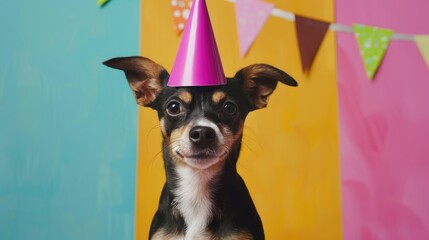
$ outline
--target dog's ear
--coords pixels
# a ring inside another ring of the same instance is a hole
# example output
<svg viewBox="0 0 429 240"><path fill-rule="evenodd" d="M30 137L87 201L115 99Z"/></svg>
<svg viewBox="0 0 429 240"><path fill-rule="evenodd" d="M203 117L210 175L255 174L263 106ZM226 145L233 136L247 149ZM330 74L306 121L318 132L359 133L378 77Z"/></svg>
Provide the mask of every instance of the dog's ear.
<svg viewBox="0 0 429 240"><path fill-rule="evenodd" d="M244 68L237 72L234 78L239 81L239 83L241 86L250 103L250 110L252 111L258 109L263 108L267 106L269 97L275 89L278 81L284 84L294 87L298 85L296 81L293 78L283 71L272 66L265 64L255 64Z"/></svg>
<svg viewBox="0 0 429 240"><path fill-rule="evenodd" d="M103 62L103 64L112 68L119 69L124 71L129 84L134 94L136 101L139 105L146 106L151 106L151 105L162 90L163 89L163 85L162 81L168 78L168 73L162 66L147 58L141 57L121 57L119 58L114 58Z"/></svg>

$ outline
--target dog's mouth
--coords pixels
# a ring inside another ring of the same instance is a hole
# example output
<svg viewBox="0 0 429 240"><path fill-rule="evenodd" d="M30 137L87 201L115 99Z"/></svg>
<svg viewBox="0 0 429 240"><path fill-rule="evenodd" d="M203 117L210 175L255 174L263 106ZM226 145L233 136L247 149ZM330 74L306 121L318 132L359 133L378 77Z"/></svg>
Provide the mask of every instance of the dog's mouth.
<svg viewBox="0 0 429 240"><path fill-rule="evenodd" d="M178 150L174 153L178 156L187 164L194 168L201 169L206 169L212 166L221 161L227 156L228 152L226 151L218 151L210 149L205 149L207 150L190 154L186 154Z"/></svg>

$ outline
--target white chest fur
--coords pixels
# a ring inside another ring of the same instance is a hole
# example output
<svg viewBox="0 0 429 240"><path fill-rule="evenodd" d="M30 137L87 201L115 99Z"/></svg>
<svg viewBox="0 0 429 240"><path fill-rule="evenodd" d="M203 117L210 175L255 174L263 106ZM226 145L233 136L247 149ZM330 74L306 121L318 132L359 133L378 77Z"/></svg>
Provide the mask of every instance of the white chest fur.
<svg viewBox="0 0 429 240"><path fill-rule="evenodd" d="M215 179L216 171L193 169L187 166L178 166L176 169L178 180L178 186L175 192L176 197L175 202L176 207L183 217L187 226L184 240L190 240L199 239L197 240L210 239L206 230L207 225L212 217L212 206L213 208L211 182Z"/></svg>

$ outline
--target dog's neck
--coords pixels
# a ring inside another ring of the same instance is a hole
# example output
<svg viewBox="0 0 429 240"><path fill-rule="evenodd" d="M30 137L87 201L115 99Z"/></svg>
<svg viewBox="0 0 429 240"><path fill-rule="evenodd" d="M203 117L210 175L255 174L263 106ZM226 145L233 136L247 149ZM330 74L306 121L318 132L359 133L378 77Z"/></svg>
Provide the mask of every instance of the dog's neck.
<svg viewBox="0 0 429 240"><path fill-rule="evenodd" d="M179 166L175 168L177 175L177 188L172 191L175 197L173 203L183 218L187 226L186 235L186 239L193 239L193 236L197 237L198 236L203 237L205 234L207 225L212 218L214 210L213 195L215 185L219 177L219 173L212 170L197 170L184 166Z"/></svg>
<svg viewBox="0 0 429 240"><path fill-rule="evenodd" d="M217 213L222 212L223 207L221 203L224 199L228 190L228 184L224 184L232 181L228 180L237 176L236 165L241 144L237 144L230 152L227 159L218 165L203 170L192 168L186 165L180 164L173 165L170 157L166 151L164 151L165 165L167 182L166 184L169 201L169 207L173 213L177 214L184 220L186 227L185 239L203 239L206 234L207 228L211 221L219 217ZM164 142L164 150L166 147Z"/></svg>

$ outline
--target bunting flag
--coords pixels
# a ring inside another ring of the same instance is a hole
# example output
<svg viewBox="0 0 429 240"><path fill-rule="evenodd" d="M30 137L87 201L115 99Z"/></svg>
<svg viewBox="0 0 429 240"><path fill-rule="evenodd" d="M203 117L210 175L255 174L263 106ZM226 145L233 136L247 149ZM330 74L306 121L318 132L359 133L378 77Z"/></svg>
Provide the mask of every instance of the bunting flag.
<svg viewBox="0 0 429 240"><path fill-rule="evenodd" d="M102 7L103 6L107 4L110 0L97 0L97 4Z"/></svg>
<svg viewBox="0 0 429 240"><path fill-rule="evenodd" d="M243 57L247 52L250 47L261 30L271 13L274 8L274 4L257 0L237 0L235 5L236 21L237 25L239 42L240 54Z"/></svg>
<svg viewBox="0 0 429 240"><path fill-rule="evenodd" d="M192 0L170 0L174 24L174 28L176 32L178 35L183 31L189 15L192 4Z"/></svg>
<svg viewBox="0 0 429 240"><path fill-rule="evenodd" d="M414 37L417 45L425 61L427 66L429 67L429 35L417 35Z"/></svg>
<svg viewBox="0 0 429 240"><path fill-rule="evenodd" d="M384 57L386 51L390 43L393 32L392 30L379 28L375 27L355 24L353 27L354 32L360 49L360 53L363 60L367 75L369 79L373 79Z"/></svg>
<svg viewBox="0 0 429 240"><path fill-rule="evenodd" d="M322 21L312 19L296 15L295 18L295 24L296 30L301 59L303 73L309 71L316 55L321 44L328 29L329 29L330 23Z"/></svg>

